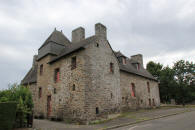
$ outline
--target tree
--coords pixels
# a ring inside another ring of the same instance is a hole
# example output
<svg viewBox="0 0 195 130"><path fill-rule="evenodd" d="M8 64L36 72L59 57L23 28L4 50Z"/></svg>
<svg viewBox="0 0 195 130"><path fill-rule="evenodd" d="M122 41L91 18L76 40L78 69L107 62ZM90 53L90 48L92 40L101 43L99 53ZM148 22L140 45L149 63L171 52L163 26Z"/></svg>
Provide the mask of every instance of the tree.
<svg viewBox="0 0 195 130"><path fill-rule="evenodd" d="M155 63L152 61L151 61L147 63L146 69L158 80L159 80L161 71L162 71L163 65L159 63Z"/></svg>
<svg viewBox="0 0 195 130"><path fill-rule="evenodd" d="M161 101L167 103L168 101L169 103L171 99L175 99L176 95L175 96L176 88L176 83L174 79L174 70L167 66L168 67L165 67L161 70L159 80L160 81L159 86L160 95Z"/></svg>
<svg viewBox="0 0 195 130"><path fill-rule="evenodd" d="M183 104L184 106L186 102L190 102L190 101L195 99L195 93L194 91L190 91L194 89L194 85L191 85L191 84L195 79L195 64L192 62L181 60L174 63L173 69L175 73L175 80L177 84L178 89L177 96L177 102Z"/></svg>

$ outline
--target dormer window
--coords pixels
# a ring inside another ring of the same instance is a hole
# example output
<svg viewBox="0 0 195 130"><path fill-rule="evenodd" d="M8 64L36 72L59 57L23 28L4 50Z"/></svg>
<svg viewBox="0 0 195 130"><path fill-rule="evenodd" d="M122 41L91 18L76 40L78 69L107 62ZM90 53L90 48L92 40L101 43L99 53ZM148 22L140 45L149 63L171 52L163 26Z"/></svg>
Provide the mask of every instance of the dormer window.
<svg viewBox="0 0 195 130"><path fill-rule="evenodd" d="M136 69L139 70L140 70L140 64L138 63L134 64L136 65Z"/></svg>
<svg viewBox="0 0 195 130"><path fill-rule="evenodd" d="M122 60L123 65L126 65L127 62L125 57L123 57Z"/></svg>

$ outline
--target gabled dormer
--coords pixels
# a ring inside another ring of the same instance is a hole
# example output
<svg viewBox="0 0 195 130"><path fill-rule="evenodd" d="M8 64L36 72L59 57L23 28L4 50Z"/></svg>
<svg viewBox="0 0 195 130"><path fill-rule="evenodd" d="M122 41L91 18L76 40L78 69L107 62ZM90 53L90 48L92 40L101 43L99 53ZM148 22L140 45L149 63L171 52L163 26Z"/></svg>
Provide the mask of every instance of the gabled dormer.
<svg viewBox="0 0 195 130"><path fill-rule="evenodd" d="M127 63L127 57L123 55L120 51L119 51L115 53L118 59L119 63L123 64L124 65L128 64Z"/></svg>
<svg viewBox="0 0 195 130"><path fill-rule="evenodd" d="M140 54L135 55L131 56L132 64L137 70L140 70L141 67L143 67L143 56Z"/></svg>
<svg viewBox="0 0 195 130"><path fill-rule="evenodd" d="M49 54L55 56L57 56L65 47L66 46L70 44L70 42L66 36L61 32L63 31L59 31L55 29L47 39L38 50L38 60L42 59L44 57Z"/></svg>

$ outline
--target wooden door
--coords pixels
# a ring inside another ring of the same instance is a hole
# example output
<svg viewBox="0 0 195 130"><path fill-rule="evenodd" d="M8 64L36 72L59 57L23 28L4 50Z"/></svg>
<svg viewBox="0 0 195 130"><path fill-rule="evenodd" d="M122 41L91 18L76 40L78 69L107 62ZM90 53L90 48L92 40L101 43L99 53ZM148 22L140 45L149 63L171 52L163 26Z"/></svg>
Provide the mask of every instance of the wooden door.
<svg viewBox="0 0 195 130"><path fill-rule="evenodd" d="M49 96L51 95L47 96L47 116L49 117L51 113L51 96Z"/></svg>

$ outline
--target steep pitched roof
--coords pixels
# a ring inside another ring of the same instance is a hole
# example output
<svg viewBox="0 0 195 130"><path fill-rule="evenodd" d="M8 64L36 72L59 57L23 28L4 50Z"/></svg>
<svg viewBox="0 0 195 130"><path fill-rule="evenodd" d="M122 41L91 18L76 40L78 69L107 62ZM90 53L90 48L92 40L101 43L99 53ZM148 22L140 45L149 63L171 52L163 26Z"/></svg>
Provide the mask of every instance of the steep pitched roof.
<svg viewBox="0 0 195 130"><path fill-rule="evenodd" d="M32 83L36 83L37 81L37 71L38 67L36 64L35 66L31 68L24 78L21 82L22 85L31 84Z"/></svg>
<svg viewBox="0 0 195 130"><path fill-rule="evenodd" d="M66 46L67 47L63 49L60 54L49 62L50 63L52 63L65 56L71 53L81 49L85 49L85 46L91 43L96 40L97 37L95 35L93 36L92 36L76 43L72 43Z"/></svg>
<svg viewBox="0 0 195 130"><path fill-rule="evenodd" d="M119 62L119 67L121 71L123 71L134 74L144 77L149 79L156 80L147 70L142 67L144 66L140 66L140 68L138 71L133 65L134 63L138 63L136 61L131 59L127 58L127 62L126 65L123 64ZM119 59L120 55L121 55L125 56L120 52L115 52L116 55Z"/></svg>
<svg viewBox="0 0 195 130"><path fill-rule="evenodd" d="M62 32L58 31L55 29L46 40L39 49L40 49L47 44L47 43L52 42L63 45L68 45L70 42L68 39Z"/></svg>

